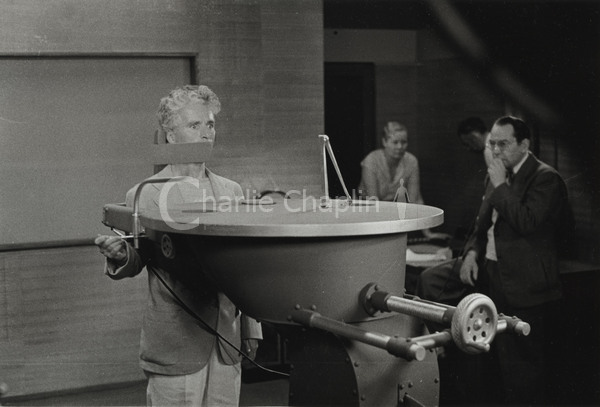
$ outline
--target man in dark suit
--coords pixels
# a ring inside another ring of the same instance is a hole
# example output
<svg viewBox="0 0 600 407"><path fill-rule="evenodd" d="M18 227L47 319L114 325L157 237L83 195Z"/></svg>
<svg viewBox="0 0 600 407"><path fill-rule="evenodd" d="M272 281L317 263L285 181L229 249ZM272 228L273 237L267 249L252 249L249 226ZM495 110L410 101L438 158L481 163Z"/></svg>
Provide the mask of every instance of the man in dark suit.
<svg viewBox="0 0 600 407"><path fill-rule="evenodd" d="M504 334L496 336L492 348L499 364L500 382L498 387L503 402L511 404L543 403L552 334L552 323L556 318L562 294L558 266L558 257L561 225L568 211L568 199L566 185L556 170L536 158L529 150L531 137L529 127L520 119L506 115L494 123L487 146L494 156L489 166L486 192L479 211L474 230L465 248L465 254L460 271L460 278L463 283L473 286L484 276L489 280L488 292L499 312L510 316L515 315L531 325L531 334L526 337Z"/></svg>

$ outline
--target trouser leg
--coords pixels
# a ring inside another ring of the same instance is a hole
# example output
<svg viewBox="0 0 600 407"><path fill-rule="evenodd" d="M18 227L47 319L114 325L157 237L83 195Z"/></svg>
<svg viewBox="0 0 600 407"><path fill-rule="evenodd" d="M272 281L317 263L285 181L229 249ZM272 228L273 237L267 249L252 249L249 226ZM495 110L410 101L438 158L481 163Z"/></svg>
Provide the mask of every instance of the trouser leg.
<svg viewBox="0 0 600 407"><path fill-rule="evenodd" d="M229 365L224 364L218 350L218 346L214 346L207 363L200 371L185 375L163 375L146 372L148 378L147 401L147 406L204 406L208 407L239 406L241 379L241 364Z"/></svg>
<svg viewBox="0 0 600 407"><path fill-rule="evenodd" d="M490 296L495 303L499 313L509 316L515 316L530 324L531 330L529 336L520 336L510 333L503 333L496 336L492 345L492 350L497 358L501 374L503 401L509 404L540 404L545 402L546 396L546 380L552 374L547 368L552 365L548 362L552 355L552 333L551 328L552 320L559 305L556 301L532 307L516 308L509 305L506 299L495 262L490 262L488 270L490 278Z"/></svg>

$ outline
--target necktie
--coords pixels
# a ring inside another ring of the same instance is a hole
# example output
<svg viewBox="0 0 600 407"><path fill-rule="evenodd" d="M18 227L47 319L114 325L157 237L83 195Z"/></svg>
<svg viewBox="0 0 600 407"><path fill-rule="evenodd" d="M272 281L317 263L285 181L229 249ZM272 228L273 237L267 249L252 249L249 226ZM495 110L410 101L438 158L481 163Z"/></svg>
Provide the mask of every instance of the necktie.
<svg viewBox="0 0 600 407"><path fill-rule="evenodd" d="M512 169L508 169L510 170L507 170L507 184L510 185L512 184L514 179L514 175L515 175Z"/></svg>

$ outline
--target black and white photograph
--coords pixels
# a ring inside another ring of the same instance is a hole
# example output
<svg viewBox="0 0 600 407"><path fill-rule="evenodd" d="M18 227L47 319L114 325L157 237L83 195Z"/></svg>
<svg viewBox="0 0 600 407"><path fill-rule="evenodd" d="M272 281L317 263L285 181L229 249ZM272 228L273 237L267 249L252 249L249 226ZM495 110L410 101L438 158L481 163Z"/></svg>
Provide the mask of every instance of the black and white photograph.
<svg viewBox="0 0 600 407"><path fill-rule="evenodd" d="M415 406L600 406L600 0L0 0L0 406L185 406L189 407L302 406L410 407Z"/></svg>

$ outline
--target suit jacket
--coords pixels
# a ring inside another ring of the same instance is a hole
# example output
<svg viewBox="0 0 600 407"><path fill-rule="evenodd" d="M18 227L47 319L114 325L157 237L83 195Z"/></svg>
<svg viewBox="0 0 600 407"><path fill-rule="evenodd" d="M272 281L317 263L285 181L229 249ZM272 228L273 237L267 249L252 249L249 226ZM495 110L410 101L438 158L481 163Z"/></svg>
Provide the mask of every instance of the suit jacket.
<svg viewBox="0 0 600 407"><path fill-rule="evenodd" d="M530 307L562 298L562 291L559 278L558 257L559 233L569 207L566 185L556 170L539 160L530 153L510 185L504 183L495 188L487 181L486 193L481 205L473 233L467 243L465 253L472 249L477 252L479 260L484 260L487 241L487 231L492 225L492 210L496 209L498 216L494 228L494 235L498 264L499 276L508 304L514 307Z"/></svg>
<svg viewBox="0 0 600 407"><path fill-rule="evenodd" d="M251 338L262 339L261 325L253 319L239 313L236 308L203 271L198 258L201 254L194 249L188 239L176 234L169 234L176 251L174 259L162 256L160 243L143 240L138 251L128 244L127 263L120 268L107 261L106 274L115 280L138 275L145 266L148 270L149 295L143 322L140 344L140 365L146 371L168 375L180 375L193 373L205 367L214 346L219 346L220 355L227 364L239 363L241 359L239 353L216 337L211 330L216 330L227 340L239 348L242 339ZM239 199L242 195L242 189L237 183L218 176L206 170L216 198ZM147 207L157 203L162 184L149 184L142 190L140 207ZM187 312L175 297L174 294L204 322L200 322ZM152 178L174 176L169 166ZM135 187L127 193L127 204L131 206ZM172 189L175 196L180 195L176 183Z"/></svg>

